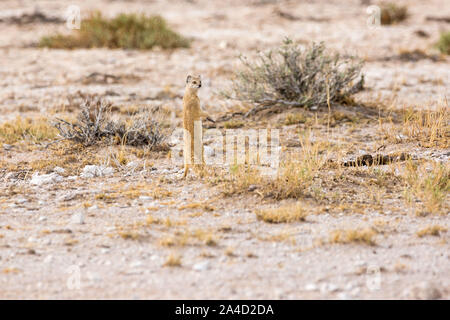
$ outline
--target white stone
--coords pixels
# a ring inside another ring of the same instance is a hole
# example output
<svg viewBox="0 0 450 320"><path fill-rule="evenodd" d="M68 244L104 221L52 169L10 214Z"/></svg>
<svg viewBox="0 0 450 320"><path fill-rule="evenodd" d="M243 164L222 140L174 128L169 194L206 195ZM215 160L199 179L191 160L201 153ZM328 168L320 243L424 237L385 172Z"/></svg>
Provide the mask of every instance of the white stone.
<svg viewBox="0 0 450 320"><path fill-rule="evenodd" d="M200 262L196 264L193 266L193 270L198 271L204 271L210 268L210 263L207 261L203 261L205 262Z"/></svg>
<svg viewBox="0 0 450 320"><path fill-rule="evenodd" d="M79 175L83 178L89 178L106 176L110 175L114 173L114 168L110 167L101 166L93 165L86 165L83 169L82 173Z"/></svg>
<svg viewBox="0 0 450 320"><path fill-rule="evenodd" d="M73 214L71 219L71 223L78 224L84 224L84 213L82 212L78 212L80 213Z"/></svg>
<svg viewBox="0 0 450 320"><path fill-rule="evenodd" d="M61 176L56 173L45 174L41 175L37 172L32 175L30 182L30 183L34 185L40 185L53 183L62 181L63 179Z"/></svg>
<svg viewBox="0 0 450 320"><path fill-rule="evenodd" d="M65 169L58 166L56 166L53 170L53 172L57 173L61 175L65 173L66 171Z"/></svg>
<svg viewBox="0 0 450 320"><path fill-rule="evenodd" d="M308 283L310 284L305 285L304 290L307 291L314 291L318 290L318 286L317 285L313 283Z"/></svg>

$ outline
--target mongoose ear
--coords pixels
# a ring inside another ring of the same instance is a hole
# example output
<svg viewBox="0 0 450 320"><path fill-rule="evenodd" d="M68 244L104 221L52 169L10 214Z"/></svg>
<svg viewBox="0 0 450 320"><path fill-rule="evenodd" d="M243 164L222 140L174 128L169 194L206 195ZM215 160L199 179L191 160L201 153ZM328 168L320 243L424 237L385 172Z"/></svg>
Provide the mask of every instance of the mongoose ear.
<svg viewBox="0 0 450 320"><path fill-rule="evenodd" d="M188 75L186 81L186 83L189 83L192 77L191 75Z"/></svg>

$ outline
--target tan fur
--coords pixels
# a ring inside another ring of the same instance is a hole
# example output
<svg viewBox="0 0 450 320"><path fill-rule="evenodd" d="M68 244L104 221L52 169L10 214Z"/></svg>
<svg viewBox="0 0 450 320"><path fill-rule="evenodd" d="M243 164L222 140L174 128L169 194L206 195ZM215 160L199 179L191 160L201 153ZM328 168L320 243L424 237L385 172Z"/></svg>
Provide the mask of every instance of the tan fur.
<svg viewBox="0 0 450 320"><path fill-rule="evenodd" d="M186 88L183 100L183 128L185 129L184 140L184 178L186 177L190 167L194 162L194 122L209 116L200 109L200 101L197 95L197 91L201 86L201 81L200 76L187 76ZM201 159L203 164L203 144L201 147ZM187 131L190 135L190 139L186 132ZM191 161L189 165L189 157Z"/></svg>

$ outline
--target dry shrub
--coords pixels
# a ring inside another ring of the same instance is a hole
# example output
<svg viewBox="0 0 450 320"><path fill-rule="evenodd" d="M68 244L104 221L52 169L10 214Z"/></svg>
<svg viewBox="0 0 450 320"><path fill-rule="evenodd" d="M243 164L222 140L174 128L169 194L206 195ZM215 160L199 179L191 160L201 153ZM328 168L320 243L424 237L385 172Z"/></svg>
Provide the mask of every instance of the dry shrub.
<svg viewBox="0 0 450 320"><path fill-rule="evenodd" d="M302 49L291 40L287 38L280 48L261 54L256 62L251 62L242 56L243 68L236 73L230 92L222 92L226 97L254 103L259 107L255 111L275 105L281 105L287 107L304 107L321 106L330 103L344 100L354 93L362 90L363 82L362 74L358 83L352 84L360 75L362 62L354 57L344 58L337 53L331 53L326 50L324 43L314 44L304 49Z"/></svg>
<svg viewBox="0 0 450 320"><path fill-rule="evenodd" d="M161 16L152 16L148 17L144 15L130 14L121 14L111 19L103 18L100 12L94 12L86 19L82 20L80 28L75 34L67 35L57 34L52 36L44 37L39 41L39 46L46 47L63 49L86 48L102 47L113 48L140 49L150 49L156 46L166 49L170 49L189 46L189 40L183 37L168 27L166 22Z"/></svg>
<svg viewBox="0 0 450 320"><path fill-rule="evenodd" d="M380 6L381 12L380 21L382 25L389 25L397 23L402 21L406 19L408 15L407 8L406 6L400 6L395 3L391 2L387 3L382 3Z"/></svg>
<svg viewBox="0 0 450 320"><path fill-rule="evenodd" d="M450 30L449 32L445 32L440 35L440 38L436 45L437 49L443 54L450 55Z"/></svg>
<svg viewBox="0 0 450 320"><path fill-rule="evenodd" d="M111 104L101 99L94 99L85 101L77 118L78 121L73 123L62 119L56 119L54 126L59 130L59 134L63 139L67 139L87 146L95 144L102 141L109 143L119 143L134 146L147 146L152 149L164 148L164 143L166 136L158 122L151 117L150 111L132 116L127 122L110 120Z"/></svg>

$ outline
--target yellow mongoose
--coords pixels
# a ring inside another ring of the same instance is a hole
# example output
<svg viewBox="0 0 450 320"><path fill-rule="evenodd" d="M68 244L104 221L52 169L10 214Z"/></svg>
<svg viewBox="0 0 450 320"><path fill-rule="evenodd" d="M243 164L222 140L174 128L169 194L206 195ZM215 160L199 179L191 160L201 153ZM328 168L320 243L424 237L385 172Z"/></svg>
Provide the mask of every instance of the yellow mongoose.
<svg viewBox="0 0 450 320"><path fill-rule="evenodd" d="M207 118L210 120L207 113L203 112L200 107L200 101L197 95L197 91L202 85L200 76L194 76L188 75L186 82L186 87L183 99L183 118L184 138L184 148L183 152L184 156L184 172L183 179L187 176L188 171L191 164L194 164L194 152L197 153L195 158L196 162L203 163L203 146L201 142L202 136L201 122L199 127L197 130L197 138L194 134L194 123L201 120L201 118ZM199 144L197 148L193 148L195 144Z"/></svg>

